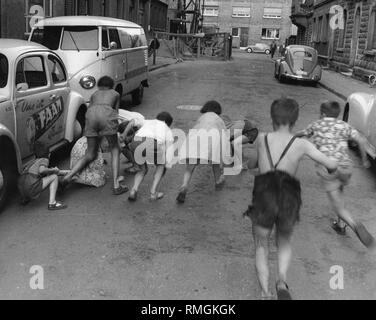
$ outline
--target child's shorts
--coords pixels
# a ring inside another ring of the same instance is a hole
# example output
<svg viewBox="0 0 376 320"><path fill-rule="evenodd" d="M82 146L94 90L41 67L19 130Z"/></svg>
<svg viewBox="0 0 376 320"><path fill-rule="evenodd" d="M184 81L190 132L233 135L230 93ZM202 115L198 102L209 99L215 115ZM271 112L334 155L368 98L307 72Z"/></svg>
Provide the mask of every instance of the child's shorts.
<svg viewBox="0 0 376 320"><path fill-rule="evenodd" d="M347 185L352 175L352 165L339 165L336 171L330 174L325 167L321 165L316 165L316 173L320 178L323 188L328 192L334 191L339 189Z"/></svg>
<svg viewBox="0 0 376 320"><path fill-rule="evenodd" d="M23 174L19 177L18 182L18 188L22 198L25 200L34 200L38 198L43 190L43 183L41 178L37 175L32 174L28 173L29 174Z"/></svg>
<svg viewBox="0 0 376 320"><path fill-rule="evenodd" d="M165 164L166 159L165 158L165 154L164 149L162 145L158 144L157 140L150 138L139 138L135 137L135 138L132 142L127 145L129 149L133 154L135 162L139 165L146 164L144 163L152 164L161 165ZM140 147L143 149L136 150Z"/></svg>
<svg viewBox="0 0 376 320"><path fill-rule="evenodd" d="M116 110L115 110L109 106L103 105L95 105L89 107L86 113L86 120L84 134L87 137L96 137L111 136L117 134L118 126L118 116Z"/></svg>
<svg viewBox="0 0 376 320"><path fill-rule="evenodd" d="M270 230L276 225L277 232L286 236L291 235L295 224L299 221L299 212L301 205L301 191L300 182L289 174L285 172L276 170L255 177L253 193L253 205L249 207L247 214L251 219L254 224Z"/></svg>

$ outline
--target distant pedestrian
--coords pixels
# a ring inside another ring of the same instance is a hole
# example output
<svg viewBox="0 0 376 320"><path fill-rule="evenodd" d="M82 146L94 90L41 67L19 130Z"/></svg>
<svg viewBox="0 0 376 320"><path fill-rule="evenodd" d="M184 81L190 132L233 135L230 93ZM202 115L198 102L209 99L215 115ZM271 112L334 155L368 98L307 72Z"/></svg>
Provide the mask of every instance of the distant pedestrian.
<svg viewBox="0 0 376 320"><path fill-rule="evenodd" d="M279 47L279 53L282 58L285 54L286 48L284 43L282 43Z"/></svg>
<svg viewBox="0 0 376 320"><path fill-rule="evenodd" d="M36 200L46 188L49 188L49 197L48 210L60 210L68 208L65 204L56 200L56 194L59 182L58 177L60 175L64 175L68 172L55 167L49 169L49 157L50 155L48 147L44 144L36 141L34 148L36 159L29 162L23 171L18 181L18 187L21 197L22 204L26 204L32 200Z"/></svg>
<svg viewBox="0 0 376 320"><path fill-rule="evenodd" d="M164 198L164 193L158 191L159 184L167 169L172 167L173 156L172 147L174 140L170 127L173 121L173 117L167 112L162 112L157 115L156 119L150 120L145 120L143 125L136 133L133 140L128 147L133 153L134 159L140 169L135 173L134 184L130 192L128 199L130 201L136 201L139 188L147 173L149 164L154 164L156 168L150 192L150 200L158 200Z"/></svg>
<svg viewBox="0 0 376 320"><path fill-rule="evenodd" d="M273 59L277 49L277 45L275 41L276 40L273 40L270 46L271 58Z"/></svg>
<svg viewBox="0 0 376 320"><path fill-rule="evenodd" d="M230 147L230 140L228 136L223 140L223 135L226 131L226 127L224 122L221 118L222 109L220 104L216 101L207 101L201 109L202 114L196 122L195 126L190 130L186 139L182 145L179 154L180 162L185 163L186 167L183 179L183 182L176 200L180 203L184 203L192 175L196 167L201 164L211 165L214 176L216 189L222 187L225 181L223 173L223 150L226 146Z"/></svg>
<svg viewBox="0 0 376 320"><path fill-rule="evenodd" d="M278 276L276 287L278 299L284 300L292 299L286 281L286 276L290 263L292 251L290 243L295 223L299 220L299 212L301 204L301 192L300 183L295 177L300 160L306 155L332 171L336 169L336 162L331 160L315 148L313 144L306 140L294 137L291 131L299 116L299 107L296 101L291 99L280 99L273 102L271 108L271 116L275 132L260 134L257 139L257 163L254 163L254 167L258 167L260 174L255 177L253 192L253 203L243 215L251 217L254 240L257 274L262 291L262 298L268 299L272 296L269 290L269 270L268 266L269 240L274 224L276 228L276 234L278 269Z"/></svg>
<svg viewBox="0 0 376 320"><path fill-rule="evenodd" d="M366 139L356 130L347 123L338 119L341 111L339 103L335 101L329 101L323 103L320 108L320 119L310 124L307 129L299 133L300 136L304 135L312 138L314 143L319 150L338 163L338 169L335 173L329 174L323 167L318 165L316 168L317 173L321 180L337 216L332 222L332 227L339 235L346 235L346 226L349 226L356 234L359 239L367 248L371 248L375 246L375 240L360 221L354 219L348 210L344 206L344 187L348 184L351 177L353 164L348 151L348 141L354 141L358 144L364 168L369 168L370 164L365 149Z"/></svg>
<svg viewBox="0 0 376 320"><path fill-rule="evenodd" d="M107 140L111 151L113 182L113 195L119 195L128 191L127 186L119 184L119 148L117 131L118 129L118 111L120 99L119 93L114 90L114 80L108 76L104 76L98 80L98 90L91 96L89 108L86 113L86 123L84 135L87 137L88 148L86 153L75 165L67 176L63 180L63 186L71 181L74 175L80 171L97 158L100 142L104 136Z"/></svg>

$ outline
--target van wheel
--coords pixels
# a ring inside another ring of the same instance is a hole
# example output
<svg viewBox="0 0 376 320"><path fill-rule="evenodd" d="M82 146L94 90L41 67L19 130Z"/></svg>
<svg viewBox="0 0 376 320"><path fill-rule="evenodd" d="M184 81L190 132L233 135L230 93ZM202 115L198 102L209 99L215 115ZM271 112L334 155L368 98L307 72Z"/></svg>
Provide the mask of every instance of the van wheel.
<svg viewBox="0 0 376 320"><path fill-rule="evenodd" d="M140 86L135 90L131 93L132 97L132 101L134 105L140 105L142 102L143 98L144 88L142 84L140 84Z"/></svg>
<svg viewBox="0 0 376 320"><path fill-rule="evenodd" d="M5 205L11 188L12 183L11 185L12 172L11 167L5 163L1 161L0 164L0 213L1 211Z"/></svg>

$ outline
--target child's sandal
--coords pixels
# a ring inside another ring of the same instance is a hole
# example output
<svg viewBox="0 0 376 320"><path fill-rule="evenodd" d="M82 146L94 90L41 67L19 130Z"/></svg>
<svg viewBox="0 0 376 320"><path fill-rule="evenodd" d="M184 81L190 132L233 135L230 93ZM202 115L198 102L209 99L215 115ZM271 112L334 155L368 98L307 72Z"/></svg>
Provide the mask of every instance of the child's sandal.
<svg viewBox="0 0 376 320"><path fill-rule="evenodd" d="M66 205L61 202L56 201L54 204L49 204L48 206L48 210L54 211L66 209L67 207L67 205Z"/></svg>
<svg viewBox="0 0 376 320"><path fill-rule="evenodd" d="M338 223L338 221L334 220L333 219L331 226L334 231L338 234L344 236L342 235L346 235L346 229L347 225L346 225L343 227L341 227Z"/></svg>
<svg viewBox="0 0 376 320"><path fill-rule="evenodd" d="M125 185L121 185L117 188L113 188L113 195L120 195L127 192L130 189Z"/></svg>
<svg viewBox="0 0 376 320"><path fill-rule="evenodd" d="M180 191L176 199L177 202L182 204L183 203L185 202L186 195L187 191L185 190L181 190L183 191Z"/></svg>
<svg viewBox="0 0 376 320"><path fill-rule="evenodd" d="M155 192L157 193L151 193L150 200L152 200L153 201L162 199L164 197L164 193L160 192Z"/></svg>

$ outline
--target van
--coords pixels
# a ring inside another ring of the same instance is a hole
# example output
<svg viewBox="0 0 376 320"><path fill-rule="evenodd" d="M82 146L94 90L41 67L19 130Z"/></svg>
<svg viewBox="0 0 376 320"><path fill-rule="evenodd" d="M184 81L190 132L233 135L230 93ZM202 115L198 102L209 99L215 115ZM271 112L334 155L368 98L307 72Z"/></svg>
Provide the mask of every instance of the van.
<svg viewBox="0 0 376 320"><path fill-rule="evenodd" d="M114 79L115 83L115 90L122 96L131 94L133 104L138 105L142 102L144 87L148 87L148 49L146 37L142 27L129 21L105 17L87 16L64 16L60 17L47 18L40 21L33 27L29 40L43 45L58 54L66 65L71 89L81 94L88 105L91 96L96 89L96 85L99 78L106 75Z"/></svg>

